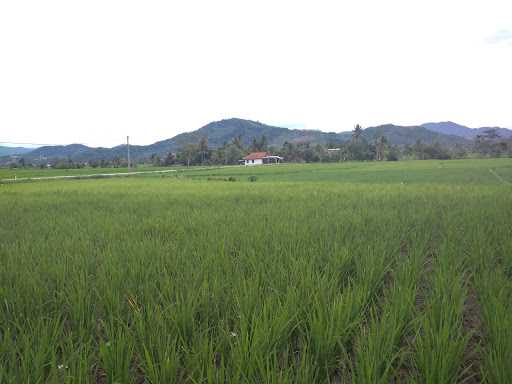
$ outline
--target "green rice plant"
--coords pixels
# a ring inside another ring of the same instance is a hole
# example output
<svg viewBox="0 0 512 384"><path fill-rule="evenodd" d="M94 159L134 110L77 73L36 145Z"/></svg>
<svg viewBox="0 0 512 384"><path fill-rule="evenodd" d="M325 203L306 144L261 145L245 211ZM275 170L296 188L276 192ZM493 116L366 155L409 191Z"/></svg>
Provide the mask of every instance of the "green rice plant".
<svg viewBox="0 0 512 384"><path fill-rule="evenodd" d="M419 320L420 327L414 341L415 351L413 358L417 373L417 381L423 383L453 383L463 374L462 370L463 357L469 337L462 328L462 318L464 302L466 295L463 272L457 268L457 259L449 256L449 253L442 253L445 248L441 248L437 261L430 294L424 314Z"/></svg>
<svg viewBox="0 0 512 384"><path fill-rule="evenodd" d="M14 343L7 341L4 348L9 348L8 353L15 353L15 360L8 361L11 366L12 371L11 378L16 378L16 382L44 383L49 372L55 372L58 367L60 359L58 347L59 343L58 341L62 334L62 321L58 317L54 319L28 319L22 323L20 322L13 331L5 334L5 338L9 336L14 338Z"/></svg>
<svg viewBox="0 0 512 384"><path fill-rule="evenodd" d="M108 383L129 383L134 382L134 373L132 369L133 355L134 350L133 341L128 331L123 326L110 326L106 334L107 340L100 340L98 349L99 365L96 370L96 375L100 377L105 377Z"/></svg>
<svg viewBox="0 0 512 384"><path fill-rule="evenodd" d="M336 369L346 371L350 363L349 353L351 349L350 341L355 331L363 320L366 312L369 307L374 296L380 288L387 268L385 257L374 257L371 253L358 259L356 269L360 279L356 279L338 295L327 301L322 295L323 290L319 290L318 294L315 299L313 308L309 310L306 333L308 337L308 342L311 346L311 352L315 360L315 364L319 367L321 375L327 379ZM327 286L338 286L332 281L327 281Z"/></svg>
<svg viewBox="0 0 512 384"><path fill-rule="evenodd" d="M247 315L242 309L240 312L239 325L228 333L231 340L232 362L236 370L236 376L246 378L251 381L261 379L261 375L264 370L260 364L273 354L278 357L287 354L289 340L297 325L297 321L293 304L295 299L286 297L282 300L271 298L263 301L260 309Z"/></svg>
<svg viewBox="0 0 512 384"><path fill-rule="evenodd" d="M170 321L166 317L165 308L158 306L145 313L137 308L137 313L134 319L134 329L136 341L135 345L140 361L140 368L149 383L160 383L180 381L180 367L182 367L179 350L180 346L176 332L173 332L173 326L169 326ZM151 328L146 325L151 323Z"/></svg>
<svg viewBox="0 0 512 384"><path fill-rule="evenodd" d="M512 303L510 299L512 290L512 282L501 272L494 271L491 274L488 270L487 273L483 274L479 282L479 286L482 297L481 301L483 313L483 318L486 325L485 356L483 366L483 376L486 382L491 383L509 383L512 376L512 365L510 362L510 352L512 349Z"/></svg>
<svg viewBox="0 0 512 384"><path fill-rule="evenodd" d="M405 337L407 329L415 314L415 297L421 270L422 255L418 252L406 255L398 260L402 263L394 267L397 269L390 287L384 290L382 297L371 311L368 321L368 325L362 325L361 332L356 342L353 381L359 383L389 383L394 376L394 370L405 358L405 346L401 345Z"/></svg>
<svg viewBox="0 0 512 384"><path fill-rule="evenodd" d="M62 342L61 349L61 353L56 365L52 369L49 374L46 382L51 383L89 383L94 381L94 373L91 367L93 367L95 362L95 352L93 343L83 341L73 342L70 338Z"/></svg>
<svg viewBox="0 0 512 384"><path fill-rule="evenodd" d="M13 383L16 381L17 359L17 351L14 338L13 331L14 330L10 327L7 326L0 329L0 360L3 364L0 364L0 382L9 383Z"/></svg>
<svg viewBox="0 0 512 384"><path fill-rule="evenodd" d="M465 299L473 283L482 306L483 328L481 371L486 382L507 382L510 318L511 221L507 207L512 206L511 190L488 171L492 167L505 179L512 177L511 159L481 161L313 164L247 169L241 167L182 170L179 178L152 177L63 181L0 185L0 383L168 382L203 383L239 383L385 382L397 380L400 370L407 370L409 380L420 382L455 382L465 378L467 338L480 330L464 328ZM419 280L427 280L425 306L413 306ZM430 247L439 251L428 272L422 269ZM208 177L240 180L235 183L207 183ZM247 182L252 174L259 178L257 183ZM398 251L404 241L407 252Z"/></svg>

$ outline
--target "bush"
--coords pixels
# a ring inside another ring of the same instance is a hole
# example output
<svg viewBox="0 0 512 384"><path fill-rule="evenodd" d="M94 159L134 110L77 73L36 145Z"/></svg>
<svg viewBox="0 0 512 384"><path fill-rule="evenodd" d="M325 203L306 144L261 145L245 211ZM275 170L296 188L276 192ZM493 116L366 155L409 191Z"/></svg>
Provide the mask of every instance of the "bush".
<svg viewBox="0 0 512 384"><path fill-rule="evenodd" d="M234 177L232 176L230 176L227 180L231 182L234 182L238 180Z"/></svg>
<svg viewBox="0 0 512 384"><path fill-rule="evenodd" d="M257 181L257 177L253 175L249 176L248 180L249 182L253 182Z"/></svg>

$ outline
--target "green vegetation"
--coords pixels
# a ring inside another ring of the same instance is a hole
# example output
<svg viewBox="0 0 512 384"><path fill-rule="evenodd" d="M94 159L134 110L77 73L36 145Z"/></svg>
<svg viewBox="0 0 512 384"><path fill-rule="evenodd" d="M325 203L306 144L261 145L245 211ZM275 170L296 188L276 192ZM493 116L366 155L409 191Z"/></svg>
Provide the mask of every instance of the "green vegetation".
<svg viewBox="0 0 512 384"><path fill-rule="evenodd" d="M74 169L60 169L50 168L46 169L34 168L0 168L0 180L4 179L21 178L46 177L60 176L79 175L110 174L108 173L121 173L145 171L160 171L166 169L173 169L170 167L166 168L149 166L140 166L131 169L125 168L95 168L89 167ZM172 168L180 168L178 166Z"/></svg>
<svg viewBox="0 0 512 384"><path fill-rule="evenodd" d="M326 141L287 141L278 145L270 143L266 135L254 136L250 144L244 145L243 136L237 136L213 148L209 147L208 135L200 137L197 142L188 143L179 149L175 157L171 154L171 159L164 160L158 157L158 162L152 161L153 165L169 165L175 162L187 165L221 165L236 164L246 153L266 151L282 156L288 162L325 163L347 161L391 161L416 159L421 160L439 159L443 160L482 157L512 157L512 138L501 138L495 129L488 129L471 141L461 137L448 135L430 131L422 127L399 127L388 125L364 129L357 124L351 133L347 132L340 136L334 136Z"/></svg>
<svg viewBox="0 0 512 384"><path fill-rule="evenodd" d="M426 124L422 126L398 126L390 124L364 128L357 124L351 132L331 133L314 130L294 130L271 126L254 121L233 118L210 123L195 131L180 134L172 138L146 146L130 145L131 163L150 164L154 166L195 165L234 165L249 152L268 151L281 156L288 162L337 162L351 160L375 160L380 161L450 159L512 157L512 130L501 128L484 128L472 129L449 122ZM0 165L16 168L33 167L46 167L49 163L53 168L112 167L127 167L127 146L121 145L111 148L94 148L79 144L44 146L17 156L0 156Z"/></svg>
<svg viewBox="0 0 512 384"><path fill-rule="evenodd" d="M384 162L183 169L173 175L94 180L52 181L0 185L0 383L303 383L326 382L380 383L399 382L436 383L472 382L509 383L512 377L510 362L512 318L512 160L508 159L479 160Z"/></svg>
<svg viewBox="0 0 512 384"><path fill-rule="evenodd" d="M424 184L432 185L447 184L451 185L462 184L486 185L509 184L512 180L512 159L496 159L488 160L472 159L470 160L431 161L375 162L346 162L338 164L289 164L249 167L240 166L224 167L200 167L187 169L183 168L179 170L178 174L197 179L204 179L210 176L215 177L223 177L232 176L242 179L246 179L253 175L260 181L280 183L285 182L320 182L384 184Z"/></svg>

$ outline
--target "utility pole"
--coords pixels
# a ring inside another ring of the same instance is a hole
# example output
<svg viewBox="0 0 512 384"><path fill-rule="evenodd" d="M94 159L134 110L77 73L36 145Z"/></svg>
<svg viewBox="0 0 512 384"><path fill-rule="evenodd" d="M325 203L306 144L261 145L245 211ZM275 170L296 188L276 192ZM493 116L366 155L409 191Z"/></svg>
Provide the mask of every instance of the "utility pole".
<svg viewBox="0 0 512 384"><path fill-rule="evenodd" d="M130 156L130 149L129 140L129 136L127 136L127 157L128 169L132 168L131 167Z"/></svg>

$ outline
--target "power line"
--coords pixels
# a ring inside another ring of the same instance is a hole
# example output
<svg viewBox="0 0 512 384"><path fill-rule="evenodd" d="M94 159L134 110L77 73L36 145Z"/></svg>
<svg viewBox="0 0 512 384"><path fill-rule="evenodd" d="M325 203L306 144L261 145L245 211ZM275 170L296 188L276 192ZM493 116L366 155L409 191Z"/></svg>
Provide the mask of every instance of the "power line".
<svg viewBox="0 0 512 384"><path fill-rule="evenodd" d="M70 144L66 144L60 143L59 144L55 143L40 143L20 142L10 142L4 141L6 142L0 142L0 145L4 144L11 145L28 145L40 147L45 146L65 146L75 144L83 145L88 146L93 148L97 148L96 146L89 144L85 143L81 143L75 142Z"/></svg>
<svg viewBox="0 0 512 384"><path fill-rule="evenodd" d="M0 142L0 144L19 145L25 145L44 146L52 146L65 145L63 144L58 144L40 143L36 143L18 142Z"/></svg>

